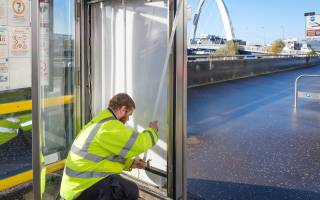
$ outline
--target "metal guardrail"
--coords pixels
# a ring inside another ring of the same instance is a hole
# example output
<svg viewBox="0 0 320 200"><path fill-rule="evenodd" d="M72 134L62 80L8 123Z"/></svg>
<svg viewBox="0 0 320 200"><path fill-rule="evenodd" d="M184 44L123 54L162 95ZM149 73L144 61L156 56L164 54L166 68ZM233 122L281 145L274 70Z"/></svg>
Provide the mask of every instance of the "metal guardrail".
<svg viewBox="0 0 320 200"><path fill-rule="evenodd" d="M310 77L308 78L313 77L319 77L320 79L320 75L301 75L297 77L295 81L295 96L294 103L294 107L295 111L297 109L298 99L298 84L300 79L306 77Z"/></svg>
<svg viewBox="0 0 320 200"><path fill-rule="evenodd" d="M289 58L314 57L320 57L320 55L316 54L318 55L299 54L292 54L284 55L286 54L278 55L243 55L225 56L215 56L207 54L198 54L200 55L195 54L193 55L188 55L188 61L196 60L200 59L207 60L239 60L264 59L283 58Z"/></svg>

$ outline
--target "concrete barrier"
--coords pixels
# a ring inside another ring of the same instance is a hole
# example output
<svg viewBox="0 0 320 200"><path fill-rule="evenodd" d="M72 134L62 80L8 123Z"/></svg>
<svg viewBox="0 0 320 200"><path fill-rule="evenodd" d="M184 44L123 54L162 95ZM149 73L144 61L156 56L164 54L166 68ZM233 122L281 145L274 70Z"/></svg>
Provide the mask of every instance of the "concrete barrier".
<svg viewBox="0 0 320 200"><path fill-rule="evenodd" d="M222 60L188 61L188 87L193 87L208 84L220 82L230 80L237 79L271 73L299 68L307 67L320 64L320 57L314 56L316 57L303 57L269 58L246 60Z"/></svg>

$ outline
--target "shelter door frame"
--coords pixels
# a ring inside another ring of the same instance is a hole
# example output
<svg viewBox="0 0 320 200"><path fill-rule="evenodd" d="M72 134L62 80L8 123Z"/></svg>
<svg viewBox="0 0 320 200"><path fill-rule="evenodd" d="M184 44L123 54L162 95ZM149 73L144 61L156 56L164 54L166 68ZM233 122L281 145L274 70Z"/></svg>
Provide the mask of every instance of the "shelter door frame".
<svg viewBox="0 0 320 200"><path fill-rule="evenodd" d="M170 75L169 97L171 102L171 106L169 110L173 113L171 121L171 132L168 138L167 167L167 197L174 199L186 199L186 182L185 145L187 113L186 110L187 100L186 95L187 87L187 29L185 8L187 4L185 0L168 0L169 10L169 20L168 24L169 28L168 39L175 22L177 22L174 41L172 48L168 65L168 70ZM103 2L105 0L85 1L77 0L76 18L76 29L79 34L76 40L78 45L76 53L77 57L79 92L81 107L78 111L81 117L81 125L79 128L91 119L92 115L91 107L92 103L90 97L91 93L90 88L90 79L87 75L91 73L91 54L89 50L91 47L89 38L90 36L90 21L91 17L90 8L91 4ZM178 19L176 16L180 4L182 11Z"/></svg>

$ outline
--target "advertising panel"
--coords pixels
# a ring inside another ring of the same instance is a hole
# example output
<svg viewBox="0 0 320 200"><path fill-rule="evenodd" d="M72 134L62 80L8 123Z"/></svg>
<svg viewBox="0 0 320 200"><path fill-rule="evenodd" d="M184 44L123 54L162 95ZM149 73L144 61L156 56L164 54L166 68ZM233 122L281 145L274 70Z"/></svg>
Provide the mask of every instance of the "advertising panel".
<svg viewBox="0 0 320 200"><path fill-rule="evenodd" d="M4 59L8 58L8 32L7 28L3 26L4 27L0 26L0 59Z"/></svg>
<svg viewBox="0 0 320 200"><path fill-rule="evenodd" d="M13 26L30 26L30 4L29 0L10 0L8 6L8 23Z"/></svg>
<svg viewBox="0 0 320 200"><path fill-rule="evenodd" d="M314 15L307 15L306 18L306 37L310 38L319 37L320 37L320 15L316 14L312 14Z"/></svg>
<svg viewBox="0 0 320 200"><path fill-rule="evenodd" d="M10 40L9 49L9 57L31 57L31 28L29 27L11 27L9 33Z"/></svg>
<svg viewBox="0 0 320 200"><path fill-rule="evenodd" d="M8 60L6 59L0 59L0 91L6 90L9 89L9 75L8 64Z"/></svg>
<svg viewBox="0 0 320 200"><path fill-rule="evenodd" d="M7 0L0 0L0 25L7 25Z"/></svg>

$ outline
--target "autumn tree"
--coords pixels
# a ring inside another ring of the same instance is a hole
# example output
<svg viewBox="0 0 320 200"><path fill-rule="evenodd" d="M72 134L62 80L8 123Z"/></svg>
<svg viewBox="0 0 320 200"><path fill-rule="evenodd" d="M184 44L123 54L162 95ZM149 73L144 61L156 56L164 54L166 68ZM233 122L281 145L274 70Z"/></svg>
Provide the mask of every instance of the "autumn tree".
<svg viewBox="0 0 320 200"><path fill-rule="evenodd" d="M235 41L229 40L231 41L227 41L225 45L218 49L211 55L212 57L227 56L232 56L237 55L239 51L238 45Z"/></svg>
<svg viewBox="0 0 320 200"><path fill-rule="evenodd" d="M273 42L271 48L271 53L273 54L277 54L281 53L285 45L283 41L281 40L277 40Z"/></svg>

